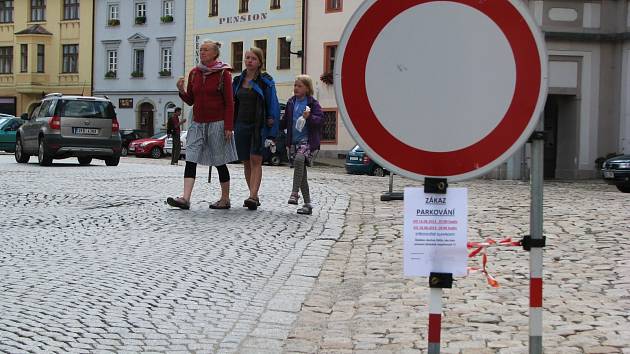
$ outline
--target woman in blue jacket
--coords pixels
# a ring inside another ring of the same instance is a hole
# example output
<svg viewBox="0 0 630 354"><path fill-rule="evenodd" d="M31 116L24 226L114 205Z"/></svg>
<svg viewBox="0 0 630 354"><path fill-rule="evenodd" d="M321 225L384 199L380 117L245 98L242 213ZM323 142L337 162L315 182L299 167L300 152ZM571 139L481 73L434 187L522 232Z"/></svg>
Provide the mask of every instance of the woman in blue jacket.
<svg viewBox="0 0 630 354"><path fill-rule="evenodd" d="M262 72L263 60L263 53L261 49L253 47L245 53L245 70L233 80L233 92L235 107L234 111L235 127L235 136L238 158L243 162L245 177L250 193L243 206L255 211L260 204L258 194L262 178L262 158L264 146L275 139L278 133L280 110L274 80L268 73Z"/></svg>

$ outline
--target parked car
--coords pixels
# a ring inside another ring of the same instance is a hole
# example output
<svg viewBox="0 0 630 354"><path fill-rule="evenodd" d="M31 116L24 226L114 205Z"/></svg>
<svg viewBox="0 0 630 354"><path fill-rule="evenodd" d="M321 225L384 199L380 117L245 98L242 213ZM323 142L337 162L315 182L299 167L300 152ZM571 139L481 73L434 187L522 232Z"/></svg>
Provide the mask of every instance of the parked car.
<svg viewBox="0 0 630 354"><path fill-rule="evenodd" d="M180 157L185 156L186 152L186 141L187 131L181 131L180 134L181 148L180 153ZM164 151L167 155L171 155L173 146L172 145L172 138L170 137L165 140L166 141L164 145Z"/></svg>
<svg viewBox="0 0 630 354"><path fill-rule="evenodd" d="M3 114L0 118L0 150L7 152L14 152L16 144L16 135L18 128L25 122L21 119L13 116L8 116Z"/></svg>
<svg viewBox="0 0 630 354"><path fill-rule="evenodd" d="M71 157L77 157L81 165L89 165L93 158L102 159L109 166L116 166L119 162L121 150L121 140L119 132L119 124L116 117L114 106L108 99L95 97L81 96L68 96L55 93L46 95L28 118L16 133L16 141L15 158L18 163L27 163L31 155L36 155L40 165L47 166L52 164L53 159L61 159Z"/></svg>
<svg viewBox="0 0 630 354"><path fill-rule="evenodd" d="M127 156L129 143L134 140L136 140L148 137L147 131L143 130L135 129L126 129L120 131L122 144L121 149L121 156Z"/></svg>
<svg viewBox="0 0 630 354"><path fill-rule="evenodd" d="M164 146L167 134L163 132L160 132L149 138L140 139L132 141L129 145L128 150L128 154L134 154L137 156L149 156L153 158L157 159L163 156L164 152Z"/></svg>
<svg viewBox="0 0 630 354"><path fill-rule="evenodd" d="M345 168L348 174L366 174L380 177L384 176L388 173L384 168L380 166L373 160L357 145L348 152L346 157Z"/></svg>
<svg viewBox="0 0 630 354"><path fill-rule="evenodd" d="M624 193L630 193L630 155L623 155L611 158L605 161L602 166L602 176L605 181L610 184L614 184L618 189L620 191Z"/></svg>

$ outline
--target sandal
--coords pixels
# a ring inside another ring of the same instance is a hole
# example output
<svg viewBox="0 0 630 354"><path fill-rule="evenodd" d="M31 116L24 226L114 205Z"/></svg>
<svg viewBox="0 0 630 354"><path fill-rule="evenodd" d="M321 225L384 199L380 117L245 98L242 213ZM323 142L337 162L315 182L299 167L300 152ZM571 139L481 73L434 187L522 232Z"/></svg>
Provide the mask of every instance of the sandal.
<svg viewBox="0 0 630 354"><path fill-rule="evenodd" d="M297 213L299 214L306 215L311 215L312 213L312 206L309 204L304 204L301 208L297 209Z"/></svg>
<svg viewBox="0 0 630 354"><path fill-rule="evenodd" d="M299 194L297 193L291 193L291 194L288 200L288 204L290 204L297 205L298 203L299 198Z"/></svg>
<svg viewBox="0 0 630 354"><path fill-rule="evenodd" d="M190 209L190 203L181 197L174 198L170 197L168 197L166 201L168 205L178 208L186 210Z"/></svg>
<svg viewBox="0 0 630 354"><path fill-rule="evenodd" d="M229 209L231 208L231 204L229 200L225 201L227 202L223 202L221 200L209 205L210 210L211 209Z"/></svg>
<svg viewBox="0 0 630 354"><path fill-rule="evenodd" d="M252 197L248 198L244 201L244 205L243 206L248 208L250 210L256 210L260 203L258 199L259 198L250 198Z"/></svg>

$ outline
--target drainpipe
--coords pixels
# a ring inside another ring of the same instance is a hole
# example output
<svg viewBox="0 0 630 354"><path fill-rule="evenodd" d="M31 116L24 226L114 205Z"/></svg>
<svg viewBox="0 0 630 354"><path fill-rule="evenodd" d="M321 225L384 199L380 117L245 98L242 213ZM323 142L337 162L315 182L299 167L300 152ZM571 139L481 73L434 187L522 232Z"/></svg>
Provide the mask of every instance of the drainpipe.
<svg viewBox="0 0 630 354"><path fill-rule="evenodd" d="M95 25L96 19L94 15L95 11L95 5L96 7L95 1L97 0L92 0L92 19L93 17L92 24L92 49L91 61L90 80L90 96L94 95L94 67L95 39L94 41L95 35L94 37L95 31Z"/></svg>
<svg viewBox="0 0 630 354"><path fill-rule="evenodd" d="M308 0L302 0L302 59L302 66L301 70L302 74L306 74L306 66L307 62L306 55L308 53L307 48L307 24L308 18L307 14L308 4Z"/></svg>

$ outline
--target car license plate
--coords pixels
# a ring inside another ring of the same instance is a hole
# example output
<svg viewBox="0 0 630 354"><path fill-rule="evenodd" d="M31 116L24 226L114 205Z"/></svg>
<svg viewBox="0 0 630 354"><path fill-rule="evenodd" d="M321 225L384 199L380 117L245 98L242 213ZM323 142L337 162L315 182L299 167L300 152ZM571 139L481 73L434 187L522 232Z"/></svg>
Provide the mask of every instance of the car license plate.
<svg viewBox="0 0 630 354"><path fill-rule="evenodd" d="M612 171L604 171L604 178L614 178L614 172Z"/></svg>
<svg viewBox="0 0 630 354"><path fill-rule="evenodd" d="M74 134L79 135L98 135L99 133L99 129L95 128L80 128L76 127L78 128L73 128L73 130Z"/></svg>
<svg viewBox="0 0 630 354"><path fill-rule="evenodd" d="M359 157L353 156L351 156L350 159L350 161L359 161Z"/></svg>

